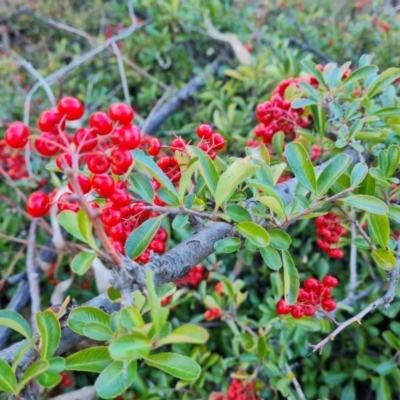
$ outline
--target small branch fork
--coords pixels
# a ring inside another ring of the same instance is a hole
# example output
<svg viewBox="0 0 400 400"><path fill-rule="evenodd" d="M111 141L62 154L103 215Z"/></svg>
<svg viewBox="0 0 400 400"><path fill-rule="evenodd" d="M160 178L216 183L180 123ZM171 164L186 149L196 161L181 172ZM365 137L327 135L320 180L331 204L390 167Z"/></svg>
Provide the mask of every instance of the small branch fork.
<svg viewBox="0 0 400 400"><path fill-rule="evenodd" d="M378 307L382 305L384 309L388 309L395 296L396 288L398 284L400 272L400 255L397 256L397 263L396 267L392 270L387 272L389 282L389 286L385 295L371 303L366 307L362 311L346 321L342 323L327 337L316 345L309 344L312 349L311 354L319 350L319 354L321 354L323 346L327 344L329 341L333 341L337 335L347 327L353 323L357 321L361 325L361 319L366 315ZM400 237L397 242L397 248L400 252Z"/></svg>

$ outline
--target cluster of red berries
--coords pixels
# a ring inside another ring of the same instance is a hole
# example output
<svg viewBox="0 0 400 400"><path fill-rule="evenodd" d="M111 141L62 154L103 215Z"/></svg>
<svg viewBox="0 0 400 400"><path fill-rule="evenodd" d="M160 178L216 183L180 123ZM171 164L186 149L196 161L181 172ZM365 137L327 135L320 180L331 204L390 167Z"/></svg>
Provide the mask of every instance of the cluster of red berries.
<svg viewBox="0 0 400 400"><path fill-rule="evenodd" d="M339 218L337 214L333 212L329 212L329 213L323 216L319 216L315 218L314 223L316 227L316 232L319 238L317 241L319 248L328 254L330 258L337 259L341 259L345 256L343 250L336 248L330 246L337 244L341 236L346 235L346 230L340 223Z"/></svg>
<svg viewBox="0 0 400 400"><path fill-rule="evenodd" d="M293 109L291 101L285 99L285 93L288 87L292 85L298 86L298 83L308 81L310 84L317 85L318 83L314 77L306 78L291 78L281 81L277 88L275 88L271 99L258 105L256 109L256 116L261 124L257 125L255 129L255 136L262 138L263 143L271 143L274 135L281 130L285 135L289 135L292 140L296 137L295 129L300 128L307 128L310 124L310 118L304 115L306 109L302 108Z"/></svg>
<svg viewBox="0 0 400 400"><path fill-rule="evenodd" d="M233 379L228 389L227 394L219 393L213 396L213 400L258 400L260 399L259 395L255 391L255 382L246 382L242 380L237 379Z"/></svg>
<svg viewBox="0 0 400 400"><path fill-rule="evenodd" d="M208 278L209 272L203 266L199 265L198 265L194 267L181 279L175 281L176 286L189 286L193 288L196 288L202 280L204 280Z"/></svg>
<svg viewBox="0 0 400 400"><path fill-rule="evenodd" d="M219 308L215 307L213 307L205 312L204 315L205 320L210 321L219 318L221 314L221 310Z"/></svg>
<svg viewBox="0 0 400 400"><path fill-rule="evenodd" d="M7 145L5 140L0 140L0 164L13 180L18 180L29 177L26 169L25 158L22 152L18 151L12 151L8 145Z"/></svg>
<svg viewBox="0 0 400 400"><path fill-rule="evenodd" d="M290 314L295 318L300 318L304 316L312 317L315 312L319 310L319 307L328 312L335 310L336 306L335 300L330 297L331 295L332 289L338 285L338 279L332 276L326 275L328 276L324 276L321 283L315 278L308 278L304 281L303 288L300 288L296 305L288 305L284 299L279 300L276 306L276 312L280 315Z"/></svg>
<svg viewBox="0 0 400 400"><path fill-rule="evenodd" d="M375 27L379 27L382 33L386 34L390 29L390 25L388 23L382 22L379 18L375 17L372 20L372 25Z"/></svg>
<svg viewBox="0 0 400 400"><path fill-rule="evenodd" d="M62 378L62 379L59 384L60 385L64 387L70 387L72 383L68 376L67 372L63 371L65 372L61 372L60 374Z"/></svg>

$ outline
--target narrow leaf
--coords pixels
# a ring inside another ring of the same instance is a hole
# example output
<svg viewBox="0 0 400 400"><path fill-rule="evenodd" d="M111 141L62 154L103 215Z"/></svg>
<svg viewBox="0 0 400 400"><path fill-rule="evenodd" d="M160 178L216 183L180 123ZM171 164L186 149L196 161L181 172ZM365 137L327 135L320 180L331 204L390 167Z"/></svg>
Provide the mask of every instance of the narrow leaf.
<svg viewBox="0 0 400 400"><path fill-rule="evenodd" d="M386 204L381 200L372 196L368 195L352 195L342 199L343 203L368 212L382 215L388 213L388 208Z"/></svg>
<svg viewBox="0 0 400 400"><path fill-rule="evenodd" d="M325 168L319 176L317 182L317 195L320 196L324 195L329 189L336 181L346 170L351 163L352 159L351 157L345 154L341 154L336 156L335 156Z"/></svg>
<svg viewBox="0 0 400 400"><path fill-rule="evenodd" d="M369 66L364 66L354 71L346 78L342 84L342 88L350 84L354 83L371 75L377 72L378 70L377 66L371 65L367 65Z"/></svg>
<svg viewBox="0 0 400 400"><path fill-rule="evenodd" d="M61 330L59 321L53 312L49 311L45 311L41 312L38 312L36 316L36 321L41 341L40 343L41 349L41 358L45 360L49 360L53 356L59 345L60 340L61 336Z"/></svg>
<svg viewBox="0 0 400 400"><path fill-rule="evenodd" d="M286 300L289 304L294 304L297 300L298 293L299 289L299 279L298 272L296 268L292 258L288 250L282 251L282 256L284 272L284 292Z"/></svg>
<svg viewBox="0 0 400 400"><path fill-rule="evenodd" d="M175 343L189 343L202 344L207 342L209 338L209 334L208 334L207 330L197 325L191 324L186 324L179 327L172 331L170 335L159 341L157 344L158 347L163 345Z"/></svg>
<svg viewBox="0 0 400 400"><path fill-rule="evenodd" d="M21 378L18 384L17 389L18 394L25 386L25 385L37 376L45 372L49 367L49 362L46 360L39 360L41 361L37 361L29 366L24 373Z"/></svg>
<svg viewBox="0 0 400 400"><path fill-rule="evenodd" d="M374 236L382 248L385 249L387 248L389 242L390 232L390 226L389 221L387 216L385 215L369 214L369 226L372 231Z"/></svg>

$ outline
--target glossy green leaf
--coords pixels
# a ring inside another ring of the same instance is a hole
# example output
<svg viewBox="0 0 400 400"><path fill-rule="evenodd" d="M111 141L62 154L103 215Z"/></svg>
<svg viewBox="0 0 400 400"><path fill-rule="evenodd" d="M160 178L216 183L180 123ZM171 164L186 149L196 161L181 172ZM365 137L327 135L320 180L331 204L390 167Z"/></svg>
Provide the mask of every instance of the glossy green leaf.
<svg viewBox="0 0 400 400"><path fill-rule="evenodd" d="M288 317L285 317L285 321L289 323L300 327L306 330L311 331L319 331L321 327L320 322L314 318L303 316L302 318L298 319L294 318L290 316L286 316Z"/></svg>
<svg viewBox="0 0 400 400"><path fill-rule="evenodd" d="M85 251L81 251L74 256L71 263L71 267L72 271L78 275L84 275L88 270L97 256L95 253L89 253Z"/></svg>
<svg viewBox="0 0 400 400"><path fill-rule="evenodd" d="M191 324L186 324L177 328L171 332L168 336L161 340L156 344L159 346L175 343L187 343L202 344L207 342L209 338L209 334L208 334L207 330L197 325Z"/></svg>
<svg viewBox="0 0 400 400"><path fill-rule="evenodd" d="M125 250L126 254L129 258L134 259L138 257L145 251L157 232L161 224L162 217L157 217L149 219L142 224L130 234L125 244Z"/></svg>
<svg viewBox="0 0 400 400"><path fill-rule="evenodd" d="M66 370L79 371L100 373L113 361L109 353L108 347L91 347L75 353L72 355L66 358Z"/></svg>
<svg viewBox="0 0 400 400"><path fill-rule="evenodd" d="M251 222L241 222L236 225L236 230L239 232L249 240L255 245L259 247L264 247L268 246L270 242L270 238L268 232L262 227L255 223Z"/></svg>
<svg viewBox="0 0 400 400"><path fill-rule="evenodd" d="M389 205L388 209L389 209L388 213L388 217L392 220L398 223L400 223L400 207L396 205Z"/></svg>
<svg viewBox="0 0 400 400"><path fill-rule="evenodd" d="M268 196L261 196L257 194L256 193L255 198L255 199L267 207L271 211L276 214L279 220L283 220L285 217L285 211L282 205L281 201L277 200L276 197Z"/></svg>
<svg viewBox="0 0 400 400"><path fill-rule="evenodd" d="M199 158L195 157L191 159L191 165L189 166L182 172L180 181L179 182L179 191L178 189L179 198L182 199L190 186L188 186L192 184L192 177L198 167L197 163L198 159Z"/></svg>
<svg viewBox="0 0 400 400"><path fill-rule="evenodd" d="M382 333L382 335L385 341L398 352L400 352L400 338L396 336L393 332L389 331L386 331Z"/></svg>
<svg viewBox="0 0 400 400"><path fill-rule="evenodd" d="M319 134L321 138L325 136L326 124L326 113L325 108L317 105L311 105L310 107L311 109L315 125Z"/></svg>
<svg viewBox="0 0 400 400"><path fill-rule="evenodd" d="M77 213L73 212L74 211L65 210L58 214L57 218L61 226L69 233L80 241L85 242L87 242L86 241L81 232L78 225L78 218Z"/></svg>
<svg viewBox="0 0 400 400"><path fill-rule="evenodd" d="M95 250L99 250L94 239L93 232L93 226L89 219L88 215L86 214L82 208L81 207L77 214L77 220L79 229L81 234L84 239L85 242L88 243L91 248Z"/></svg>
<svg viewBox="0 0 400 400"><path fill-rule="evenodd" d="M392 400L393 398L391 388L384 376L381 376L378 381L378 383L376 391L376 395L375 399L378 400Z"/></svg>
<svg viewBox="0 0 400 400"><path fill-rule="evenodd" d="M385 215L369 214L369 226L371 229L375 238L383 249L387 248L389 242L390 232L390 226L389 221L387 216Z"/></svg>
<svg viewBox="0 0 400 400"><path fill-rule="evenodd" d="M388 213L388 208L386 204L381 200L372 196L368 195L352 195L342 199L343 203L347 205L355 207L355 208L370 212L371 213L382 215Z"/></svg>
<svg viewBox="0 0 400 400"><path fill-rule="evenodd" d="M239 238L235 237L229 237L227 238L221 239L215 242L214 244L214 248L217 252L224 253L232 253L238 251L241 247L241 242Z"/></svg>
<svg viewBox="0 0 400 400"><path fill-rule="evenodd" d="M67 323L70 329L79 334L84 336L84 329L86 324L91 322L95 322L104 325L108 327L110 326L110 315L99 309L91 306L82 306L77 308L73 309L69 315Z"/></svg>
<svg viewBox="0 0 400 400"><path fill-rule="evenodd" d="M371 113L370 115L382 117L391 116L400 116L400 108L396 107L388 107L384 108L380 108L377 110Z"/></svg>
<svg viewBox="0 0 400 400"><path fill-rule="evenodd" d="M37 382L42 386L48 388L56 386L62 379L60 372L65 371L65 359L61 357L56 357L49 360L49 367L46 372L42 373L36 377Z"/></svg>
<svg viewBox="0 0 400 400"><path fill-rule="evenodd" d="M0 326L4 326L10 328L24 336L24 337L29 338L33 335L30 327L28 323L20 314L13 310L0 310Z"/></svg>
<svg viewBox="0 0 400 400"><path fill-rule="evenodd" d="M137 361L135 360L129 362L115 361L106 367L97 378L94 386L97 393L100 397L107 399L112 399L124 392L129 388L134 380L137 373Z"/></svg>
<svg viewBox="0 0 400 400"><path fill-rule="evenodd" d="M248 157L236 159L227 169L226 171L222 173L219 179L215 192L215 209L217 210L229 197L232 192L241 184L247 179L251 177L259 167L252 163L253 157L249 155Z"/></svg>
<svg viewBox="0 0 400 400"><path fill-rule="evenodd" d="M9 365L1 358L0 359L0 390L2 390L6 392L16 394L17 390L17 383L15 375L13 371Z"/></svg>
<svg viewBox="0 0 400 400"><path fill-rule="evenodd" d="M308 106L317 104L315 100L304 98L298 98L300 99L295 99L292 103L292 104L291 108L294 109L303 108Z"/></svg>
<svg viewBox="0 0 400 400"><path fill-rule="evenodd" d="M387 157L387 166L386 177L388 178L392 176L394 174L398 167L400 162L400 149L398 145L391 145L388 150Z"/></svg>
<svg viewBox="0 0 400 400"><path fill-rule="evenodd" d="M284 250L288 249L291 243L291 239L289 235L285 232L279 229L272 229L268 231L268 232L270 236L270 242L271 246L272 246L279 250Z"/></svg>
<svg viewBox="0 0 400 400"><path fill-rule="evenodd" d="M124 328L128 330L128 332L132 331L135 328L140 328L144 326L144 321L142 316L137 308L132 306L128 306L121 310L121 321L124 327Z"/></svg>
<svg viewBox="0 0 400 400"><path fill-rule="evenodd" d="M200 374L201 370L200 366L196 363L193 359L186 356L174 353L159 353L150 355L144 358L145 363L150 366L157 368L179 379L186 380L192 380L197 379Z"/></svg>
<svg viewBox="0 0 400 400"><path fill-rule="evenodd" d="M178 196L176 193L169 190L165 188L160 188L157 192L157 196L164 202L169 205L174 206L178 206L180 205L180 201Z"/></svg>
<svg viewBox="0 0 400 400"><path fill-rule="evenodd" d="M344 81L341 86L344 87L350 84L352 84L373 74L377 72L378 70L377 66L371 65L367 65L369 66L364 66L352 72Z"/></svg>
<svg viewBox="0 0 400 400"><path fill-rule="evenodd" d="M288 304L294 304L297 300L299 289L299 276L293 260L288 250L282 250L282 256L284 275L284 292L286 300Z"/></svg>
<svg viewBox="0 0 400 400"><path fill-rule="evenodd" d="M176 190L170 179L167 176L158 166L151 157L147 156L142 150L136 149L132 151L132 155L134 159L135 163L135 167L139 167L143 169L153 177L157 181L164 187L171 191L176 193Z"/></svg>
<svg viewBox="0 0 400 400"><path fill-rule="evenodd" d="M382 91L393 82L400 77L400 68L389 68L380 74L378 78L373 82L369 88L368 94L368 98L372 98L373 97Z"/></svg>
<svg viewBox="0 0 400 400"><path fill-rule="evenodd" d="M303 60L301 63L308 73L309 73L315 77L321 85L326 87L326 83L324 77L322 73L316 66L314 63L308 60Z"/></svg>
<svg viewBox="0 0 400 400"><path fill-rule="evenodd" d="M55 315L52 311L45 311L36 313L36 322L41 342L40 341L41 351L41 358L45 360L49 360L53 356L59 345L60 340L61 336L61 329L59 321Z"/></svg>
<svg viewBox="0 0 400 400"><path fill-rule="evenodd" d="M160 300L157 295L153 279L153 275L152 271L146 271L147 290L148 294L147 295L150 308L151 316L156 336L164 325L167 319L168 315L168 310L160 305Z"/></svg>
<svg viewBox="0 0 400 400"><path fill-rule="evenodd" d="M146 356L150 353L152 346L151 342L146 337L141 334L137 333L133 333L120 336L111 342L109 349L110 354L113 359L119 361L129 360L141 358Z"/></svg>
<svg viewBox="0 0 400 400"><path fill-rule="evenodd" d="M144 174L135 173L131 174L130 174L129 178L133 186L133 191L139 195L145 202L149 204L153 204L154 196L154 190L149 179Z"/></svg>
<svg viewBox="0 0 400 400"><path fill-rule="evenodd" d="M354 166L354 167L352 171L350 181L351 179L351 185L353 186L357 186L363 181L366 176L368 172L368 166L364 163L359 163Z"/></svg>
<svg viewBox="0 0 400 400"><path fill-rule="evenodd" d="M197 147L193 146L189 146L190 149L194 155L194 156L198 157L199 161L197 167L206 184L208 189L214 198L216 193L219 179L219 176L214 164L210 157L202 150Z"/></svg>
<svg viewBox="0 0 400 400"><path fill-rule="evenodd" d="M320 196L324 195L337 180L346 170L351 163L352 159L351 157L345 154L341 154L334 157L324 169L319 176L317 182L317 195Z"/></svg>
<svg viewBox="0 0 400 400"><path fill-rule="evenodd" d="M83 335L93 340L100 341L107 341L111 339L113 335L113 332L110 327L101 323L95 322L90 322L86 323L83 329Z"/></svg>
<svg viewBox="0 0 400 400"><path fill-rule="evenodd" d="M41 360L35 362L28 367L20 379L17 387L17 391L18 393L24 388L26 384L39 375L45 372L49 367L49 362L46 360Z"/></svg>
<svg viewBox="0 0 400 400"><path fill-rule="evenodd" d="M396 264L396 259L393 254L389 251L381 249L377 249L372 251L371 255L378 267L384 270L389 271L395 268Z"/></svg>
<svg viewBox="0 0 400 400"><path fill-rule="evenodd" d="M280 256L278 252L275 248L270 245L271 246L260 248L260 253L264 261L267 265L267 266L273 270L277 270L281 268L282 266L282 261Z"/></svg>
<svg viewBox="0 0 400 400"><path fill-rule="evenodd" d="M229 218L230 218L235 222L252 221L250 213L243 207L240 206L236 204L230 204L226 207L225 211Z"/></svg>
<svg viewBox="0 0 400 400"><path fill-rule="evenodd" d="M285 154L288 162L295 175L298 179L301 184L307 189L312 192L316 191L317 187L317 182L315 174L312 163L306 150L300 143L296 142L292 142L286 146L285 150Z"/></svg>

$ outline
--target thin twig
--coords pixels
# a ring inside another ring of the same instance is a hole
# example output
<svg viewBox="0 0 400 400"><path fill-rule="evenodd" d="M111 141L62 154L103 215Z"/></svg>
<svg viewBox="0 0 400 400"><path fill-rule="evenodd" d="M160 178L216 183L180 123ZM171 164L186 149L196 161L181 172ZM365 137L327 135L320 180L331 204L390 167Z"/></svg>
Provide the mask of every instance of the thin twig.
<svg viewBox="0 0 400 400"><path fill-rule="evenodd" d="M36 319L36 315L40 310L40 300L41 302L38 275L35 269L35 241L36 235L37 221L34 219L31 223L29 231L27 248L26 263L27 274L28 276L29 288L31 299L31 324L33 332L35 333L37 332Z"/></svg>
<svg viewBox="0 0 400 400"><path fill-rule="evenodd" d="M302 389L296 377L290 367L289 364L286 363L285 368L288 375L288 377L292 382L298 395L300 400L306 400L306 398Z"/></svg>
<svg viewBox="0 0 400 400"><path fill-rule="evenodd" d="M120 50L115 42L111 42L111 46L115 55L117 59L118 68L121 80L124 96L125 103L129 105L131 104L130 94L129 93L129 89L125 72L124 65L122 57Z"/></svg>
<svg viewBox="0 0 400 400"><path fill-rule="evenodd" d="M349 290L348 297L353 297L357 286L357 248L354 242L355 242L356 236L357 235L355 223L351 223L351 236L350 259L350 277ZM354 220L356 219L354 214L354 210L352 208L352 215L354 216Z"/></svg>
<svg viewBox="0 0 400 400"><path fill-rule="evenodd" d="M15 267L23 254L25 250L25 246L21 246L14 258L12 260L10 265L4 273L2 278L0 281L0 292L8 278L12 273Z"/></svg>

